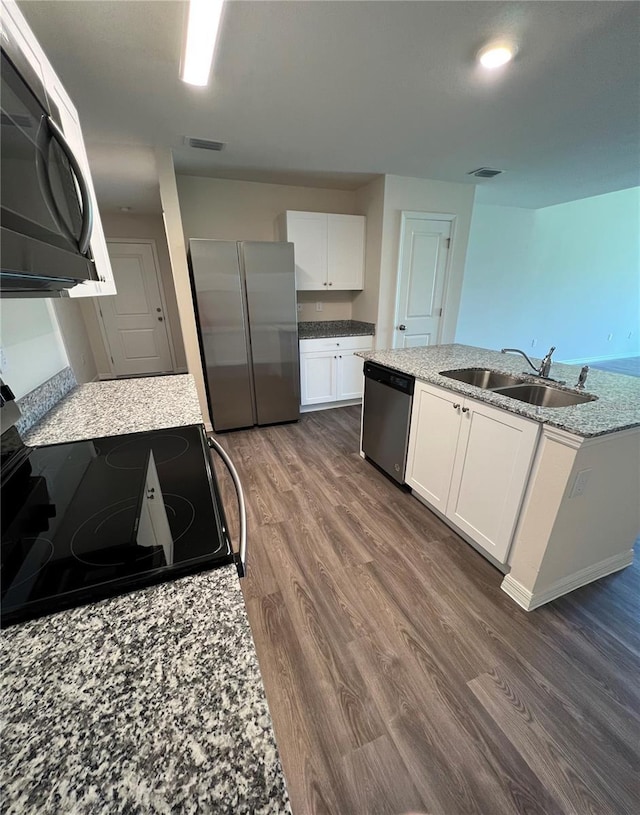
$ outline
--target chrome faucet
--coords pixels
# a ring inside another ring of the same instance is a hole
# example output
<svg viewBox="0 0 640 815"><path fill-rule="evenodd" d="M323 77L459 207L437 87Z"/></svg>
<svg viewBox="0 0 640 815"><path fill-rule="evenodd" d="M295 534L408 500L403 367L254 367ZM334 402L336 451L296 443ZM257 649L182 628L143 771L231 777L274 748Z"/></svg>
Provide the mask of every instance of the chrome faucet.
<svg viewBox="0 0 640 815"><path fill-rule="evenodd" d="M578 381L575 387L580 390L584 390L589 369L589 365L584 365L581 370L578 379Z"/></svg>
<svg viewBox="0 0 640 815"><path fill-rule="evenodd" d="M517 353L523 356L535 373L540 377L548 379L551 367L551 359L552 355L555 350L555 346L552 346L541 362L540 366L536 367L526 353L519 349L513 348L505 348L501 349L501 353Z"/></svg>

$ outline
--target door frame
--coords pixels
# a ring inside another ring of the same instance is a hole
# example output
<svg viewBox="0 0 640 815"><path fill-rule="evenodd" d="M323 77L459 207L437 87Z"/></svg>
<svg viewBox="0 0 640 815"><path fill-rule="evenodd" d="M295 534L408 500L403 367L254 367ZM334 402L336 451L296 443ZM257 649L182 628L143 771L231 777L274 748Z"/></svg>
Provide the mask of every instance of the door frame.
<svg viewBox="0 0 640 815"><path fill-rule="evenodd" d="M165 293L155 239L149 238L128 238L106 237L107 250L109 243L132 244L146 244L150 246L154 261L161 303L163 311L165 328L168 342L172 369L171 373L176 374L177 370L176 358L170 322L168 317ZM109 368L109 373L112 378L136 378L141 375L116 375L106 327L100 307L100 298L92 298L92 300Z"/></svg>
<svg viewBox="0 0 640 815"><path fill-rule="evenodd" d="M392 333L392 347L396 349L396 326L399 320L398 313L400 302L400 295L401 277L403 262L403 249L407 220L411 219L450 222L450 243L444 273L442 310L436 340L436 344L440 343L442 336L445 314L449 298L449 291L451 276L451 271L455 234L457 223L457 216L452 213L441 213L410 211L402 210L398 251L398 260L396 272L396 286Z"/></svg>

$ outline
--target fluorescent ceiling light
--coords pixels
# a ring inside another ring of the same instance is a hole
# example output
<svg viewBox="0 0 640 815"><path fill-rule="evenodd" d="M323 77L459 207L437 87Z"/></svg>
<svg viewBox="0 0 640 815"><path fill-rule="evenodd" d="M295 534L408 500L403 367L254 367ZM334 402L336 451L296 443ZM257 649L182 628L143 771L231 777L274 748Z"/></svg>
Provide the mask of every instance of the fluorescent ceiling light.
<svg viewBox="0 0 640 815"><path fill-rule="evenodd" d="M497 45L493 44L482 49L478 55L478 59L482 66L490 69L499 67L507 63L513 58L515 51L513 47L505 44Z"/></svg>
<svg viewBox="0 0 640 815"><path fill-rule="evenodd" d="M199 86L207 86L222 12L223 0L190 0L186 43L180 78L186 83Z"/></svg>

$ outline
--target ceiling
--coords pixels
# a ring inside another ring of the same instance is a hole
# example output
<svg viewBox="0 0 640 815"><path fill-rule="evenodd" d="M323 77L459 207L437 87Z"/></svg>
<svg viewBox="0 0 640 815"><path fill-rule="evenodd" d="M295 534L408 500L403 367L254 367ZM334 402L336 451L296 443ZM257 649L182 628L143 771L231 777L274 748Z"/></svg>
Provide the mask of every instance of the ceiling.
<svg viewBox="0 0 640 815"><path fill-rule="evenodd" d="M153 153L155 145L172 147L178 173L354 189L381 172L473 184L467 172L482 166L502 168L505 174L479 184L478 201L535 208L630 187L639 183L640 107L640 5L635 2L268 2L226 2L211 84L204 89L187 86L178 79L186 3L169 0L30 0L19 4L80 112L99 198L105 207L159 208ZM481 46L496 37L514 39L520 47L515 62L491 75L477 67L473 58ZM185 146L186 136L224 141L228 146L218 154Z"/></svg>

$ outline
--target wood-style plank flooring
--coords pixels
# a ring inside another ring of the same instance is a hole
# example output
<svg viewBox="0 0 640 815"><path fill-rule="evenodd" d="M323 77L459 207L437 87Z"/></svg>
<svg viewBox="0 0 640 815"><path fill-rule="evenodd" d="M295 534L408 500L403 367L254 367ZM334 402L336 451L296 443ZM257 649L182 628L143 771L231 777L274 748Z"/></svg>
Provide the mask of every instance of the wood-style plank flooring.
<svg viewBox="0 0 640 815"><path fill-rule="evenodd" d="M359 407L308 413L296 424L236 432L217 436L237 465L247 494L249 526L249 571L243 589L274 724L294 815L397 815L416 812L432 815L629 815L640 812L640 694L639 571L636 565L532 612L524 612L500 588L501 574L414 498L394 485L358 455ZM227 507L234 506L228 480L222 478Z"/></svg>
<svg viewBox="0 0 640 815"><path fill-rule="evenodd" d="M591 363L591 367L609 372L633 376L640 377L640 357L633 357L629 358L624 358L608 360L595 363Z"/></svg>

